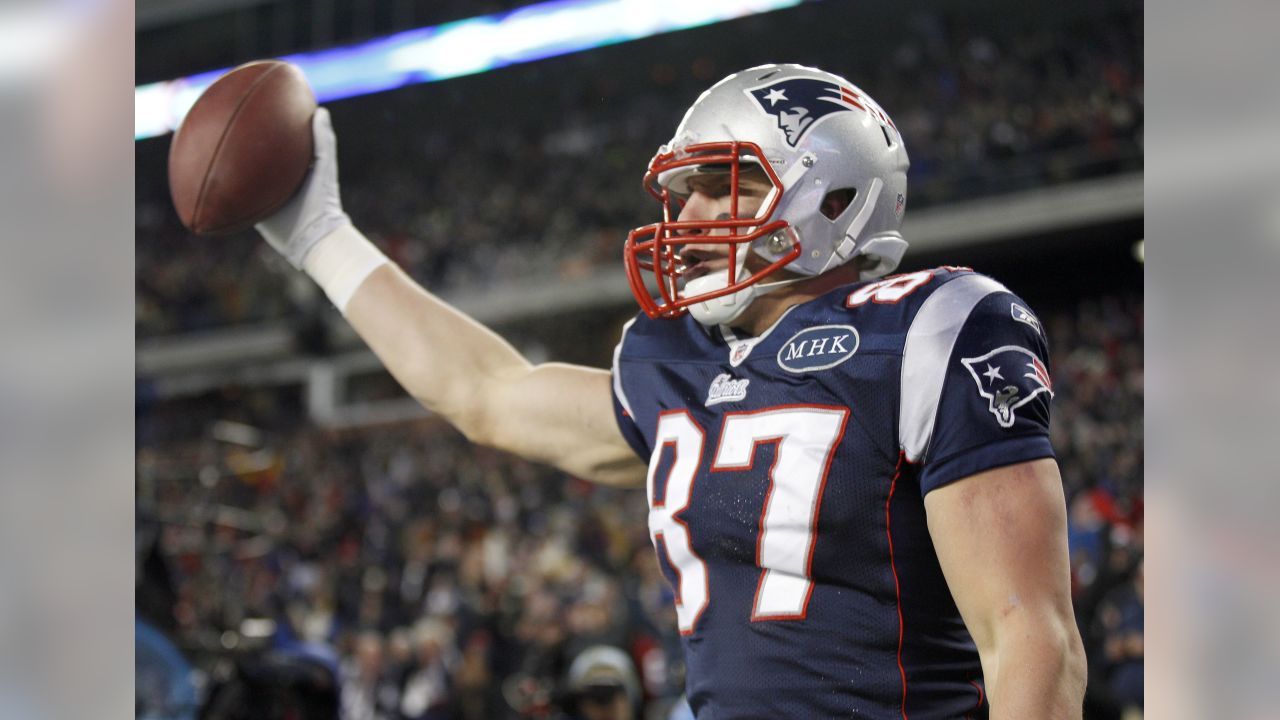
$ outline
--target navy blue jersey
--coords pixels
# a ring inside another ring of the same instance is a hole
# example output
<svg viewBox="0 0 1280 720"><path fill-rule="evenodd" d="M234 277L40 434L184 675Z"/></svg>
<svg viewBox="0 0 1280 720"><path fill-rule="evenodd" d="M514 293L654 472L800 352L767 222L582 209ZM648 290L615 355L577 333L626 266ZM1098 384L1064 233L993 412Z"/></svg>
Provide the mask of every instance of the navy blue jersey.
<svg viewBox="0 0 1280 720"><path fill-rule="evenodd" d="M649 529L663 570L674 589L686 657L688 698L699 719L788 717L955 718L986 715L978 655L945 583L925 522L925 493L986 469L1053 455L1048 436L1050 386L1044 330L1025 304L994 280L961 268L938 268L845 287L790 309L766 334L738 339L727 328L705 329L687 316L675 321L639 317L626 327L613 361L614 403L620 429L639 455L648 460Z"/></svg>

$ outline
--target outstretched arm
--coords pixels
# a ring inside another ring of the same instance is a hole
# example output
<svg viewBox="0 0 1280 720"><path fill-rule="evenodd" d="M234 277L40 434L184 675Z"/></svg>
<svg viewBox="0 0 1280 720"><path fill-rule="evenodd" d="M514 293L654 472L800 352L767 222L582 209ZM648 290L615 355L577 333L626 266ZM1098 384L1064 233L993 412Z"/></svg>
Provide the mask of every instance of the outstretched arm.
<svg viewBox="0 0 1280 720"><path fill-rule="evenodd" d="M993 720L1012 718L1080 719L1085 685L1085 659L1071 604L1065 508L1058 467L1053 459L1042 459L989 470L936 489L925 496L928 525L947 583L979 651Z"/></svg>
<svg viewBox="0 0 1280 720"><path fill-rule="evenodd" d="M608 371L556 363L533 366L501 337L423 289L377 250L350 223L339 202L335 138L323 107L313 123L317 156L314 169L296 198L278 213L257 226L265 238L294 264L312 276L403 387L427 408L441 415L474 442L506 450L531 460L550 464L577 476L608 484L633 485L643 482L645 468L621 435L613 416Z"/></svg>
<svg viewBox="0 0 1280 720"><path fill-rule="evenodd" d="M631 485L643 482L645 468L624 440L614 419L611 403L611 379L608 371L559 363L532 365L501 337L424 290L397 267L387 264L374 271L355 293L345 313L348 320L407 391L427 407L445 417L473 442L506 450L534 461L550 464L578 476L608 484Z"/></svg>

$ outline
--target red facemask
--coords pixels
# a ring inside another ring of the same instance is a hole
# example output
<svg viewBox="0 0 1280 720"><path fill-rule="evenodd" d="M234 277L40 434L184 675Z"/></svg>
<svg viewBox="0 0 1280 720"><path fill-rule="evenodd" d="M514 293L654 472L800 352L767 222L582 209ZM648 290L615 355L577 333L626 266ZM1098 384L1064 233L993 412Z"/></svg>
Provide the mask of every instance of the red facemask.
<svg viewBox="0 0 1280 720"><path fill-rule="evenodd" d="M719 142L689 145L676 152L660 153L653 158L644 177L644 187L662 206L662 221L634 229L629 233L624 248L624 260L629 284L638 303L650 318L674 318L683 315L691 305L722 297L756 284L797 258L801 252L800 244L792 239L790 251L765 267L749 274L743 269L740 273L740 254L749 252L752 241L786 229L790 224L783 220L770 221L782 193L772 193L768 203L757 216L739 217L739 178L744 162L762 168L775 188L783 186L768 162L755 162L765 156L756 144L745 142ZM661 174L692 166L716 166L727 169L730 179L730 217L711 220L677 220L685 199L659 182ZM689 296L683 294L680 280L684 265L679 252L684 245L727 245L728 253L728 283L724 288ZM648 290L644 273L652 273L660 297L654 298ZM728 235L710 235L716 229L728 230Z"/></svg>

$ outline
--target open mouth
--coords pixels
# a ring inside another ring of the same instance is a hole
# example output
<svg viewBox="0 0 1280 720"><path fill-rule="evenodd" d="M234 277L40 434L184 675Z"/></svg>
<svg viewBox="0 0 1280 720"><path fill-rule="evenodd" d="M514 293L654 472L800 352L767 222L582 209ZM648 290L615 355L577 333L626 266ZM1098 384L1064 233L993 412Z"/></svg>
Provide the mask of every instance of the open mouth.
<svg viewBox="0 0 1280 720"><path fill-rule="evenodd" d="M728 259L722 258L712 261L705 261L686 266L680 273L680 278L686 283L711 274L722 271L727 271L729 267Z"/></svg>
<svg viewBox="0 0 1280 720"><path fill-rule="evenodd" d="M688 282L704 276L713 271L707 263L700 263L692 266L687 266L681 271L680 276L683 281Z"/></svg>
<svg viewBox="0 0 1280 720"><path fill-rule="evenodd" d="M715 272L728 269L729 261L727 256L715 256L694 251L685 253L682 259L683 266L680 272L680 276L683 281L688 282Z"/></svg>

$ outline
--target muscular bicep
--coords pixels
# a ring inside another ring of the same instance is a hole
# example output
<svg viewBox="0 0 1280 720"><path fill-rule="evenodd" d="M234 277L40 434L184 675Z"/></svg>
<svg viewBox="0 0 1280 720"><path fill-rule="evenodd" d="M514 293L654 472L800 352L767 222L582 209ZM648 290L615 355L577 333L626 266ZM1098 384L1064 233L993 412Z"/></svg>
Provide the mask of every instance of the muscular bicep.
<svg viewBox="0 0 1280 720"><path fill-rule="evenodd" d="M488 422L495 446L527 458L547 463L579 477L610 485L633 486L643 485L646 467L625 440L616 424L612 407L610 374L603 370L559 363L547 363L498 383L492 388Z"/></svg>
<svg viewBox="0 0 1280 720"><path fill-rule="evenodd" d="M1009 631L1015 621L1066 633L1072 620L1064 495L1056 461L1046 458L988 470L934 490L925 497L928 525L946 580L964 620L984 656L1002 640L1000 633Z"/></svg>

